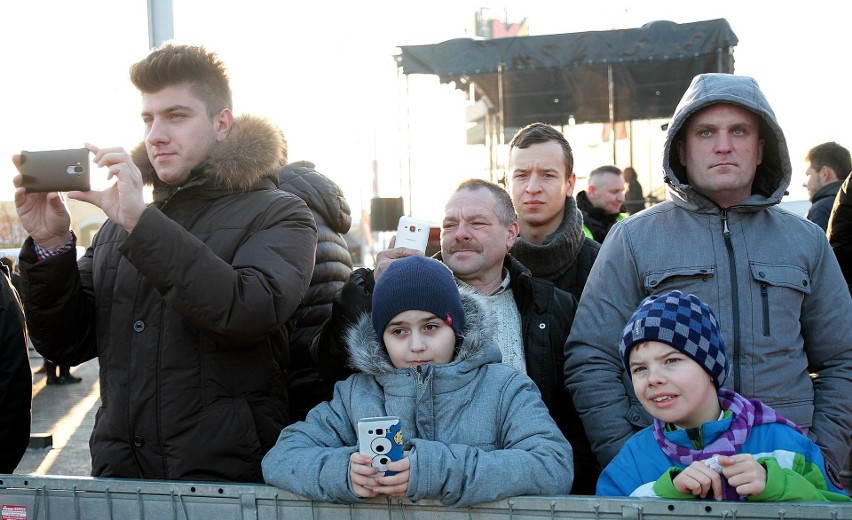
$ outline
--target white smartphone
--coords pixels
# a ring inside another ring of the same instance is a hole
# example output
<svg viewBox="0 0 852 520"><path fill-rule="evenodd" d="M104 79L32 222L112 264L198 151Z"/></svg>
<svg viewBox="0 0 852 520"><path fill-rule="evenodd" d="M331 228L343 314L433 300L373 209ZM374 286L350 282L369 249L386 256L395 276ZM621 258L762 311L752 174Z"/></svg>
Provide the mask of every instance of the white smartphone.
<svg viewBox="0 0 852 520"><path fill-rule="evenodd" d="M430 227L429 222L402 215L399 220L395 243L395 247L404 247L413 249L417 249L425 253L429 237Z"/></svg>
<svg viewBox="0 0 852 520"><path fill-rule="evenodd" d="M378 469L380 476L396 474L387 470L387 462L401 460L404 456L403 445L403 436L399 417L392 416L362 418L358 422L358 430L359 452L372 458L372 466Z"/></svg>

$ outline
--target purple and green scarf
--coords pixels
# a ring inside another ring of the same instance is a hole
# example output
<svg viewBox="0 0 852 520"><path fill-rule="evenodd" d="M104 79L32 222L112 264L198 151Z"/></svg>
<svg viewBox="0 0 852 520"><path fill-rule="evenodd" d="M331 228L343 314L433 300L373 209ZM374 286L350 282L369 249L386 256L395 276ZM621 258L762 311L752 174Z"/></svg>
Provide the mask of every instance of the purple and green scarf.
<svg viewBox="0 0 852 520"><path fill-rule="evenodd" d="M722 388L718 391L719 402L722 410L729 410L734 414L728 429L701 450L694 449L671 442L664 434L666 426L664 422L654 418L653 432L657 443L667 456L678 461L685 466L689 466L692 462L704 460L717 455L734 455L743 444L754 426L773 423L785 424L802 433L798 426L779 414L772 408L757 399L748 399L733 391ZM722 474L722 479L725 490L725 499L740 499L735 489L728 485L726 480Z"/></svg>

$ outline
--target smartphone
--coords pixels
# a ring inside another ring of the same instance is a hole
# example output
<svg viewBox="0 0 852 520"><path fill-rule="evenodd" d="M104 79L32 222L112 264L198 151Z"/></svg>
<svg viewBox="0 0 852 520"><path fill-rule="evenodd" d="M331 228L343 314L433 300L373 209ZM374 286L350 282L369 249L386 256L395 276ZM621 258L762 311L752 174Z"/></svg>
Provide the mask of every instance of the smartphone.
<svg viewBox="0 0 852 520"><path fill-rule="evenodd" d="M22 186L29 192L47 192L90 191L90 170L89 151L85 148L74 149L39 151L21 151L21 164Z"/></svg>
<svg viewBox="0 0 852 520"><path fill-rule="evenodd" d="M425 253L430 231L430 226L429 222L402 215L399 220L395 243L395 247L405 247L413 249L417 249Z"/></svg>
<svg viewBox="0 0 852 520"><path fill-rule="evenodd" d="M358 431L359 453L363 454L372 458L372 466L378 469L380 476L396 474L387 470L387 462L401 460L403 456L403 434L398 416L382 416L365 418L358 420Z"/></svg>

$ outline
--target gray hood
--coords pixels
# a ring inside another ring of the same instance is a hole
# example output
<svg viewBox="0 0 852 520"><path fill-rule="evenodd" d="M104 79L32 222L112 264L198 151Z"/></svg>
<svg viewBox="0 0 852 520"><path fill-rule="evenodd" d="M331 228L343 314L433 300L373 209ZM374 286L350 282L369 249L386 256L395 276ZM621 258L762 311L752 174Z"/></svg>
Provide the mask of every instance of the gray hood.
<svg viewBox="0 0 852 520"><path fill-rule="evenodd" d="M494 314L487 311L484 298L468 288L460 287L461 302L465 312L465 325L463 341L451 363L470 360L477 360L476 366L488 362L500 362L502 358L493 333L496 328ZM373 375L394 373L399 369L393 366L386 349L380 342L374 330L370 315L365 313L347 331L346 342L350 356L349 365L357 371Z"/></svg>
<svg viewBox="0 0 852 520"><path fill-rule="evenodd" d="M754 79L746 76L714 73L695 76L676 109L668 127L663 154L663 165L670 198L677 204L692 210L714 204L704 197L695 197L696 192L687 182L686 171L679 158L675 144L679 133L689 118L699 110L716 103L727 103L741 106L759 115L762 119L760 133L765 142L762 162L757 168L752 195L739 205L760 208L778 203L788 187L792 176L792 169L786 139L767 100Z"/></svg>

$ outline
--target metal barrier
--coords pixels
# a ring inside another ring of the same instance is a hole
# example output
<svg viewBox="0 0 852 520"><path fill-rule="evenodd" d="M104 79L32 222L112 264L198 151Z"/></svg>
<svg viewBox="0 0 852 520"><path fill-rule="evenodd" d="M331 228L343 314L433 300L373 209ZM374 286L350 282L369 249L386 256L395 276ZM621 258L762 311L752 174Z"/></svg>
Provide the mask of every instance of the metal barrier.
<svg viewBox="0 0 852 520"><path fill-rule="evenodd" d="M658 499L634 499L568 496L548 497L516 497L463 509L449 509L434 501L412 502L406 499L376 498L354 506L314 502L270 486L225 483L106 479L67 477L0 475L0 520L280 520L285 519L340 520L395 519L406 520L577 519L629 519L642 520L696 518L741 520L760 519L852 519L852 504L714 502L710 501L670 501Z"/></svg>

